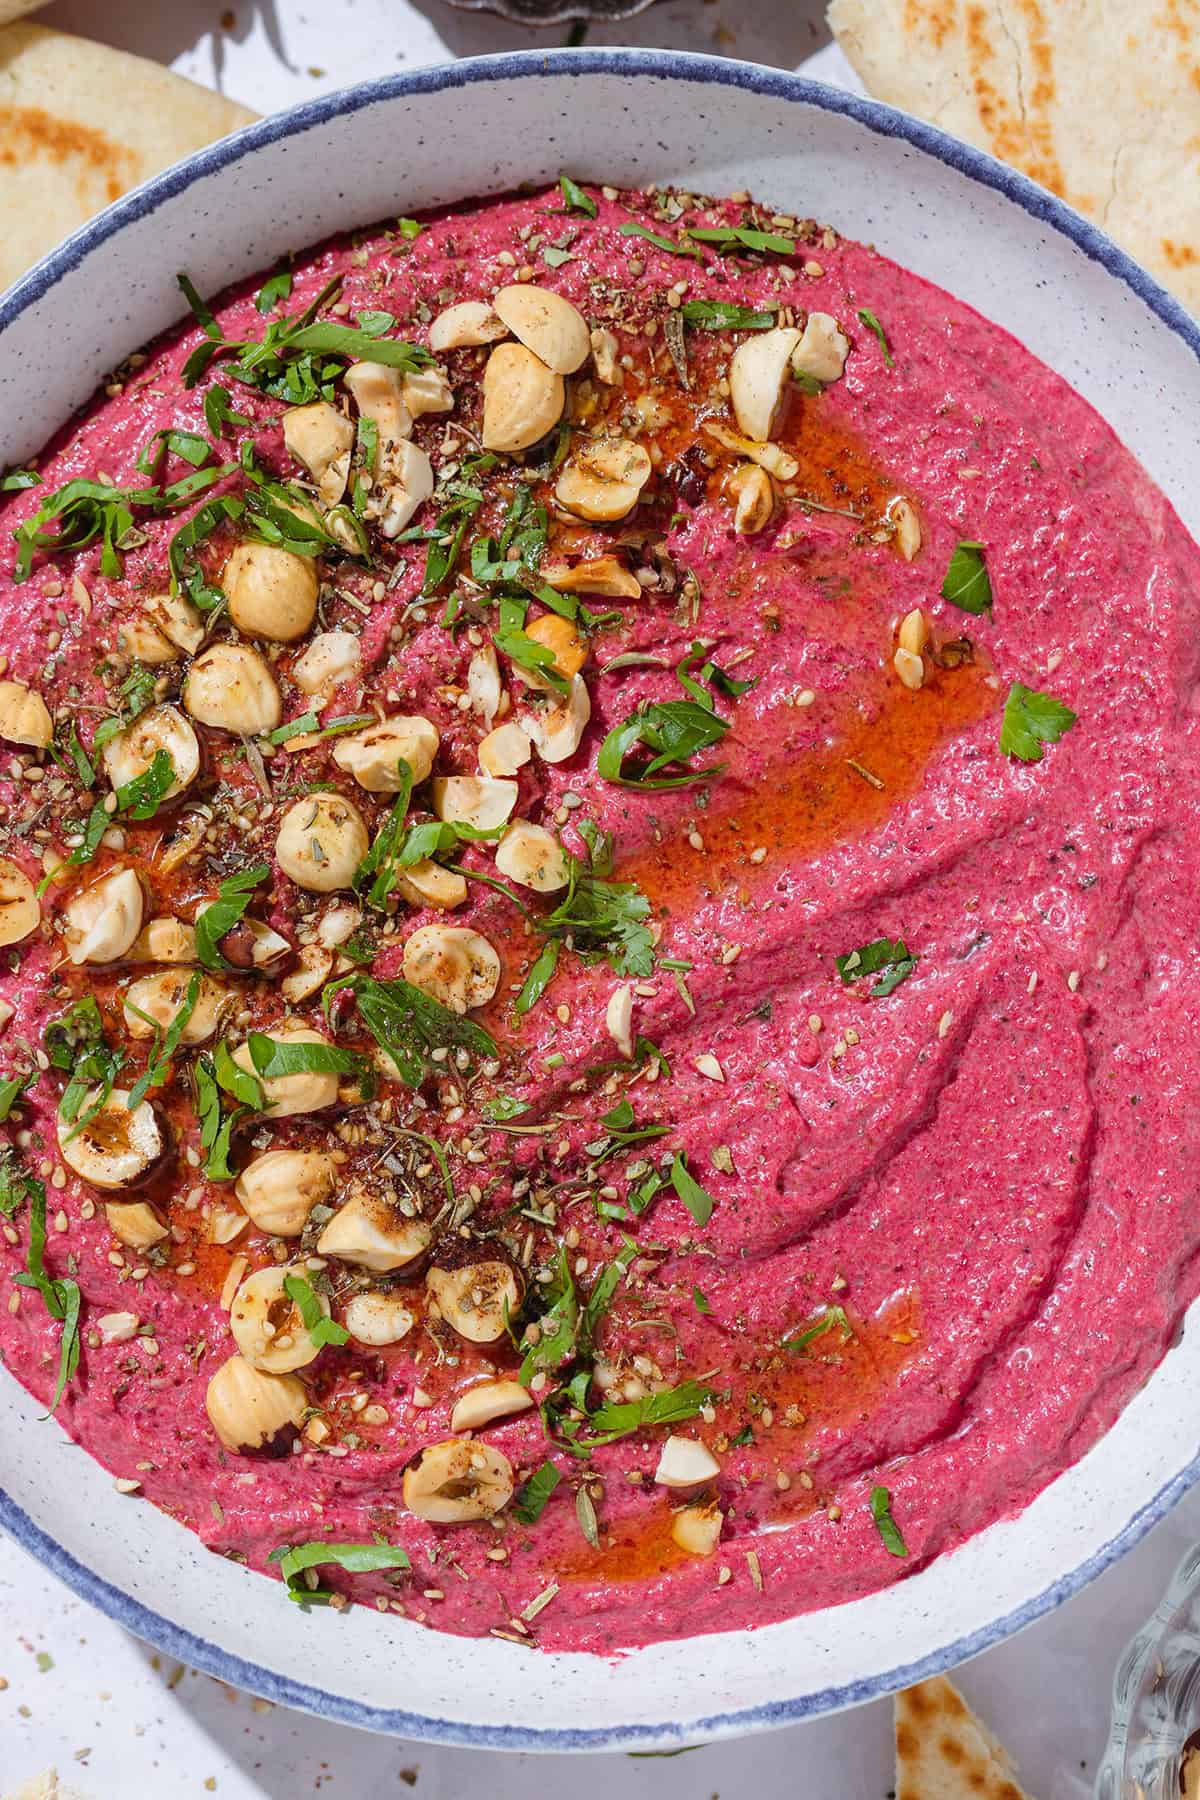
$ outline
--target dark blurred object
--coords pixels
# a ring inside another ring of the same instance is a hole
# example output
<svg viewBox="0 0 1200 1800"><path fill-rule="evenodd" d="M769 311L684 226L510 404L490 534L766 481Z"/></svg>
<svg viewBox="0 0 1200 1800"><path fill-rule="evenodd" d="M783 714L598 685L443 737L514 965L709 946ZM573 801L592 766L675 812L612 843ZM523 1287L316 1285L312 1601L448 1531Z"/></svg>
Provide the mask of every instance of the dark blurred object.
<svg viewBox="0 0 1200 1800"><path fill-rule="evenodd" d="M613 22L629 18L647 9L655 0L449 0L450 4L460 10L476 12L490 11L511 21L535 27L578 21Z"/></svg>

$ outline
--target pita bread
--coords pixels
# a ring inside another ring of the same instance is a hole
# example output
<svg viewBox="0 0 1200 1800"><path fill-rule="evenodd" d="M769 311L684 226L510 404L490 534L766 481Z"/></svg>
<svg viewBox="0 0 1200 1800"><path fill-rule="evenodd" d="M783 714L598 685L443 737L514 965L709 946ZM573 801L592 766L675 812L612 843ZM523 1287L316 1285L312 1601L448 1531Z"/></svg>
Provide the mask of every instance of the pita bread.
<svg viewBox="0 0 1200 1800"><path fill-rule="evenodd" d="M0 27L0 174L4 227L0 237L0 291L6 287L59 241L122 193L197 148L252 120L255 114L148 61L63 33L27 23Z"/></svg>
<svg viewBox="0 0 1200 1800"><path fill-rule="evenodd" d="M945 1678L935 1678L898 1694L895 1700L896 1800L1030 1800L1015 1780L1012 1763L998 1742L973 1714L955 1687Z"/></svg>
<svg viewBox="0 0 1200 1800"><path fill-rule="evenodd" d="M29 13L39 9L42 5L46 4L46 0L0 0L0 25L7 24Z"/></svg>
<svg viewBox="0 0 1200 1800"><path fill-rule="evenodd" d="M872 94L919 116L1013 164L1095 221L1200 314L1200 0L959 0L831 0L828 19L844 52Z"/></svg>
<svg viewBox="0 0 1200 1800"><path fill-rule="evenodd" d="M56 1770L52 1768L37 1776L7 1797L7 1800L87 1800L85 1796L76 1789L63 1786L60 1782Z"/></svg>

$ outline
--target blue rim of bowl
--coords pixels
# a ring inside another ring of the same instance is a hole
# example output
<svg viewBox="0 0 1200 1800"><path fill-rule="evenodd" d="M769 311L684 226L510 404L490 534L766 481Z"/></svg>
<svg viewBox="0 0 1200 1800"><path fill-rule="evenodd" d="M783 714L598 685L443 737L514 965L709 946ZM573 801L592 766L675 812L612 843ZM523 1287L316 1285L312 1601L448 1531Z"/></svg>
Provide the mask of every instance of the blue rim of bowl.
<svg viewBox="0 0 1200 1800"><path fill-rule="evenodd" d="M1129 288L1200 359L1200 325L1155 279L1099 230L1050 193L992 157L890 107L800 76L758 65L677 51L586 50L507 53L376 79L294 107L245 128L148 181L73 234L0 298L1 332L109 238L195 184L260 148L385 100L511 79L612 74L728 86L845 116L882 137L903 141L1013 202L1033 218L1057 231ZM1021 1607L917 1661L867 1679L756 1706L679 1721L549 1730L524 1726L480 1726L368 1705L297 1681L232 1654L176 1625L85 1567L0 1488L0 1526L74 1591L125 1628L191 1666L239 1688L328 1719L390 1735L472 1747L550 1752L604 1750L687 1743L783 1726L888 1695L977 1655L1061 1605L1135 1545L1200 1477L1199 1456L1170 1478L1101 1549Z"/></svg>

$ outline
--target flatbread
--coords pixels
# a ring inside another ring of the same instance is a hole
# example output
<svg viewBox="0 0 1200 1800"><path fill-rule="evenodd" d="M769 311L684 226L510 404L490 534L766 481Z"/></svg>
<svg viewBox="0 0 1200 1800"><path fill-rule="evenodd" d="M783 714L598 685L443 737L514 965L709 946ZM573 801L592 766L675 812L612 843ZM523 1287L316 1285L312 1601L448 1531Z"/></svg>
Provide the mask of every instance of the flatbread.
<svg viewBox="0 0 1200 1800"><path fill-rule="evenodd" d="M3 194L3 230L0 234L0 291L58 242L119 195L195 149L254 119L251 111L150 62L71 35L30 24L0 27L0 190Z"/></svg>
<svg viewBox="0 0 1200 1800"><path fill-rule="evenodd" d="M54 1768L50 1768L25 1784L9 1796L6 1800L87 1800L86 1796L74 1789L62 1785Z"/></svg>
<svg viewBox="0 0 1200 1800"><path fill-rule="evenodd" d="M945 1678L935 1678L898 1694L895 1700L896 1800L1030 1800L1015 1780L1013 1765L999 1743L973 1714L956 1688Z"/></svg>
<svg viewBox="0 0 1200 1800"><path fill-rule="evenodd" d="M1200 314L1200 0L831 0L828 17L842 49L872 94L934 123L1013 164L1097 222L1195 311Z"/></svg>
<svg viewBox="0 0 1200 1800"><path fill-rule="evenodd" d="M38 9L45 4L48 0L0 0L0 25L7 24Z"/></svg>

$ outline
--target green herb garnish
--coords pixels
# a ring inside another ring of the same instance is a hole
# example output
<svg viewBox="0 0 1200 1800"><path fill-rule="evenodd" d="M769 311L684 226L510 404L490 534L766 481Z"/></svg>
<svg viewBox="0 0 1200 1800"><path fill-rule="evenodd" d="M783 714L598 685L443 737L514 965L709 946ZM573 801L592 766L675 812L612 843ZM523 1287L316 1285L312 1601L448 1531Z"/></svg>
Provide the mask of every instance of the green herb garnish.
<svg viewBox="0 0 1200 1800"><path fill-rule="evenodd" d="M549 1499L561 1480L560 1472L552 1461L546 1460L518 1489L513 1499L511 1511L520 1523L531 1527L538 1521Z"/></svg>
<svg viewBox="0 0 1200 1800"><path fill-rule="evenodd" d="M195 941L197 958L204 967L212 971L228 970L231 966L221 953L219 947L221 939L243 918L254 892L271 875L267 864L256 864L229 877L221 883L216 899L201 912L195 921Z"/></svg>
<svg viewBox="0 0 1200 1800"><path fill-rule="evenodd" d="M717 764L671 776L659 772L673 764L686 764L694 756L718 743L729 729L729 722L694 701L647 702L606 736L598 754L597 769L602 778L619 785L650 791L676 789L719 774L726 765ZM649 760L632 768L626 761L637 748L650 752Z"/></svg>
<svg viewBox="0 0 1200 1800"><path fill-rule="evenodd" d="M289 1598L299 1603L328 1603L333 1596L331 1591L320 1587L310 1588L301 1578L306 1570L324 1565L336 1566L352 1573L368 1573L383 1570L408 1570L411 1566L407 1553L399 1546L384 1543L360 1544L312 1541L296 1546L281 1546L269 1554L268 1560L277 1563L287 1585Z"/></svg>
<svg viewBox="0 0 1200 1800"><path fill-rule="evenodd" d="M881 979L868 991L871 998L886 997L916 969L919 958L910 954L904 941L881 938L834 959L843 984L848 986L865 977L883 972Z"/></svg>
<svg viewBox="0 0 1200 1800"><path fill-rule="evenodd" d="M984 548L980 542L964 540L959 542L952 555L941 589L942 596L961 610L977 615L990 611L993 601L992 589L986 566Z"/></svg>
<svg viewBox="0 0 1200 1800"><path fill-rule="evenodd" d="M723 254L740 249L784 255L795 255L797 246L794 240L776 233L745 226L688 227L688 236L711 245Z"/></svg>
<svg viewBox="0 0 1200 1800"><path fill-rule="evenodd" d="M859 308L857 314L858 318L878 340L886 366L891 370L895 366L893 357L885 330L880 321L872 311L866 308Z"/></svg>
<svg viewBox="0 0 1200 1800"><path fill-rule="evenodd" d="M25 1195L29 1203L29 1241L26 1268L12 1278L19 1285L36 1289L52 1318L63 1323L60 1338L58 1375L49 1413L55 1411L66 1385L77 1369L80 1355L79 1325L82 1297L77 1281L69 1278L53 1278L45 1271L44 1254L46 1238L46 1191L43 1183L31 1177L25 1177Z"/></svg>
<svg viewBox="0 0 1200 1800"><path fill-rule="evenodd" d="M427 1071L427 1064L433 1049L464 1049L479 1059L497 1058L497 1044L479 1024L446 1008L403 979L379 980L362 973L352 973L328 985L322 998L327 1018L338 993L352 993L364 1024L395 1066L400 1079L413 1088L419 1085Z"/></svg>
<svg viewBox="0 0 1200 1800"><path fill-rule="evenodd" d="M347 1329L327 1316L311 1284L305 1277L293 1273L285 1276L283 1284L285 1291L295 1304L311 1341L315 1346L342 1345L349 1341L350 1334Z"/></svg>
<svg viewBox="0 0 1200 1800"><path fill-rule="evenodd" d="M636 222L628 221L620 225L620 234L629 237L635 236L646 240L659 249L671 254L681 256L696 256L699 252L692 247L666 237Z"/></svg>
<svg viewBox="0 0 1200 1800"><path fill-rule="evenodd" d="M893 1518L891 1511L891 1498L889 1490L881 1486L876 1486L871 1490L870 1501L871 1514L883 1543L890 1554L898 1558L908 1557L908 1550L902 1535Z"/></svg>
<svg viewBox="0 0 1200 1800"><path fill-rule="evenodd" d="M543 995L557 968L560 945L555 939L545 944L529 970L514 1003L516 1012L521 1015L527 1013Z"/></svg>
<svg viewBox="0 0 1200 1800"><path fill-rule="evenodd" d="M778 313L774 310L758 310L727 302L701 299L685 301L679 310L685 323L711 331L730 329L764 330L772 327L777 323Z"/></svg>
<svg viewBox="0 0 1200 1800"><path fill-rule="evenodd" d="M589 1422L592 1434L577 1441L582 1445L591 1448L610 1443L649 1427L676 1424L696 1416L714 1397L713 1390L703 1382L687 1380L677 1386L628 1402L607 1402L590 1415Z"/></svg>
<svg viewBox="0 0 1200 1800"><path fill-rule="evenodd" d="M853 1334L846 1311L839 1305L833 1305L826 1308L815 1322L795 1337L782 1340L781 1347L794 1352L803 1351L815 1340L834 1327L839 1327L843 1334L843 1342Z"/></svg>
<svg viewBox="0 0 1200 1800"><path fill-rule="evenodd" d="M694 1178L687 1169L685 1152L677 1152L673 1159L669 1171L671 1184L678 1196L683 1202L698 1227L703 1227L708 1223L716 1203L714 1199Z"/></svg>
<svg viewBox="0 0 1200 1800"><path fill-rule="evenodd" d="M1013 682L1005 704L1000 733L1000 748L1003 753L1026 762L1039 762L1043 756L1043 745L1057 743L1076 721L1077 715L1054 696L1031 689L1018 682Z"/></svg>
<svg viewBox="0 0 1200 1800"><path fill-rule="evenodd" d="M193 971L177 1011L165 1032L161 1032L155 1020L149 1020L155 1030L154 1046L146 1070L130 1091L126 1104L130 1113L140 1105L151 1088L160 1086L165 1081L171 1062L199 998L202 979L200 971Z"/></svg>
<svg viewBox="0 0 1200 1800"><path fill-rule="evenodd" d="M564 203L564 210L568 212L577 212L589 218L595 218L599 215L596 201L581 187L565 174L560 177L560 188Z"/></svg>

